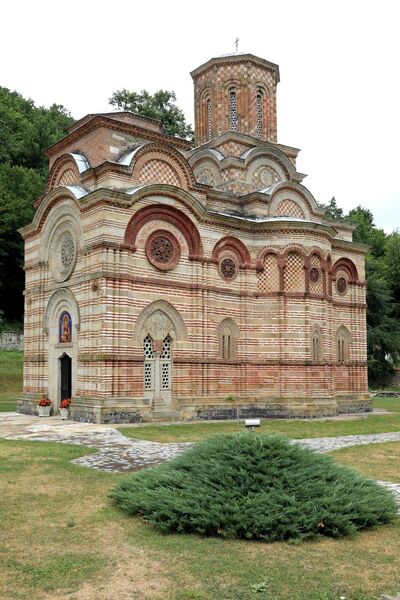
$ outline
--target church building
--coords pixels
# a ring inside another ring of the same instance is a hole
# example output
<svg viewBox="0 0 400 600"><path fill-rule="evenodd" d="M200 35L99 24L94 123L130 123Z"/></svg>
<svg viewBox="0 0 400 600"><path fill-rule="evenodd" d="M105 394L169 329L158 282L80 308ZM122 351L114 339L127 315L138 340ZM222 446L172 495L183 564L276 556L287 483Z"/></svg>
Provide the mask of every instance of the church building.
<svg viewBox="0 0 400 600"><path fill-rule="evenodd" d="M47 149L50 171L45 194L36 201L33 222L21 230L25 243L25 325L24 390L17 407L21 413L36 414L38 399L47 395L57 416L61 399L71 398L70 418L79 421L114 423L152 420L234 418L237 406L242 417L305 417L371 410L367 384L366 341L365 246L352 242L353 225L330 220L302 182L306 176L295 169L298 149L277 142L277 91L279 66L252 54L238 53L211 59L193 71L195 114L195 143L165 134L162 123L127 111L90 114L74 123L65 137Z"/></svg>

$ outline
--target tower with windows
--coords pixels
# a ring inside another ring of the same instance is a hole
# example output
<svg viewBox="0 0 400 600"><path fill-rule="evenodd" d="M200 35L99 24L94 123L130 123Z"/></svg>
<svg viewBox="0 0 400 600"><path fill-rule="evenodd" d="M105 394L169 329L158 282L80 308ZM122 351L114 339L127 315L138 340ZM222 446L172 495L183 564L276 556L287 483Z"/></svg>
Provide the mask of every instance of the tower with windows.
<svg viewBox="0 0 400 600"><path fill-rule="evenodd" d="M195 88L195 122L196 144L200 145L228 131L232 131L269 141L276 142L277 138L276 92L279 79L279 67L275 64L250 54L233 54L214 58L197 68L191 73ZM211 112L213 116L211 121Z"/></svg>

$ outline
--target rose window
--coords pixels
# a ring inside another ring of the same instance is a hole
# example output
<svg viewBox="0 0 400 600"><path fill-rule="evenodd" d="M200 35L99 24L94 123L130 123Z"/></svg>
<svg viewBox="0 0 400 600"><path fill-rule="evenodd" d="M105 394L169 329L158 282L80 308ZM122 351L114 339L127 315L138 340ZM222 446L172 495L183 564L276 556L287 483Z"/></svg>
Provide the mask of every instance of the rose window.
<svg viewBox="0 0 400 600"><path fill-rule="evenodd" d="M231 279L235 277L237 271L237 267L234 261L230 258L227 258L223 259L220 265L220 271L223 277L227 279Z"/></svg>
<svg viewBox="0 0 400 600"><path fill-rule="evenodd" d="M150 235L146 243L145 249L148 260L157 268L163 270L168 270L174 268L180 259L181 249L178 241L174 234L165 230L157 230Z"/></svg>
<svg viewBox="0 0 400 600"><path fill-rule="evenodd" d="M171 240L163 236L158 236L153 239L150 245L150 253L154 261L160 263L168 263L171 259L173 255L173 246Z"/></svg>
<svg viewBox="0 0 400 600"><path fill-rule="evenodd" d="M337 281L336 288L337 286L337 291L342 294L344 294L347 290L347 282L345 278L344 277L340 277Z"/></svg>
<svg viewBox="0 0 400 600"><path fill-rule="evenodd" d="M64 269L69 269L74 261L75 253L75 245L73 237L68 233L64 238L61 245L61 262Z"/></svg>

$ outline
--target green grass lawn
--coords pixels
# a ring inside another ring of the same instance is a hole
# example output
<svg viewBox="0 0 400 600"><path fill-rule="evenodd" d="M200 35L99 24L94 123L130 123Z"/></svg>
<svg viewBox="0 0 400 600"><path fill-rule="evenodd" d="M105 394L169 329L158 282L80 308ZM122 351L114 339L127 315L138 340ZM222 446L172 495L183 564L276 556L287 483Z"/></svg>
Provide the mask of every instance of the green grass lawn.
<svg viewBox="0 0 400 600"><path fill-rule="evenodd" d="M360 415L359 419L341 420L264 419L261 420L260 432L279 434L294 438L331 437L335 436L378 433L400 431L400 398L375 398L374 403L375 408L382 408L394 413L389 415L372 415L368 416ZM119 429L128 437L164 442L187 442L198 441L215 433L232 433L244 428L244 422L241 421L239 427L237 421L228 421L224 422L205 422L185 424L160 425L124 426Z"/></svg>
<svg viewBox="0 0 400 600"><path fill-rule="evenodd" d="M16 399L22 390L22 367L23 353L20 351L8 351L0 350L0 412L9 411L15 411L16 407Z"/></svg>
<svg viewBox="0 0 400 600"><path fill-rule="evenodd" d="M197 600L250 600L257 597L272 600L336 600L342 595L348 600L375 600L383 593L394 595L399 591L398 554L400 535L400 521L341 540L323 539L298 545L279 543L269 544L201 538L189 535L163 535L139 518L128 518L113 507L107 495L121 476L98 471L69 463L73 459L91 451L87 448L51 443L0 440L0 599L5 600L106 600L114 599ZM368 457L368 469L381 476L382 461L381 446L363 446L363 461ZM334 453L339 460L358 467L360 463L359 448ZM385 444L385 448L391 446L391 456L400 460L400 444ZM266 591L255 592L257 585Z"/></svg>

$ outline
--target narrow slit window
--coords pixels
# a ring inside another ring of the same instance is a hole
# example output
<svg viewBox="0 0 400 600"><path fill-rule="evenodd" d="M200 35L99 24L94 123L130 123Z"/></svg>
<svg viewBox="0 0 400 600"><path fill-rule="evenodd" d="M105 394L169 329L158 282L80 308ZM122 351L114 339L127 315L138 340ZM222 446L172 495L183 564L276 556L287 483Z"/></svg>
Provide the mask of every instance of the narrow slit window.
<svg viewBox="0 0 400 600"><path fill-rule="evenodd" d="M263 97L261 93L259 92L256 97L256 135L257 137L261 137L262 133L263 123Z"/></svg>
<svg viewBox="0 0 400 600"><path fill-rule="evenodd" d="M237 106L236 91L231 91L230 94L230 130L233 131L237 131Z"/></svg>
<svg viewBox="0 0 400 600"><path fill-rule="evenodd" d="M209 99L207 99L207 129L208 139L210 140L212 137L211 118L212 114L211 100Z"/></svg>

